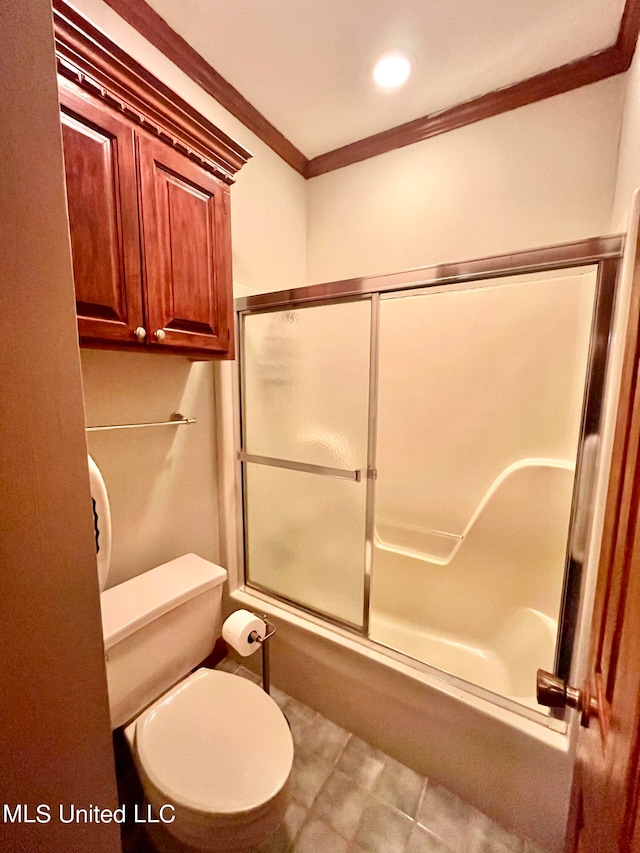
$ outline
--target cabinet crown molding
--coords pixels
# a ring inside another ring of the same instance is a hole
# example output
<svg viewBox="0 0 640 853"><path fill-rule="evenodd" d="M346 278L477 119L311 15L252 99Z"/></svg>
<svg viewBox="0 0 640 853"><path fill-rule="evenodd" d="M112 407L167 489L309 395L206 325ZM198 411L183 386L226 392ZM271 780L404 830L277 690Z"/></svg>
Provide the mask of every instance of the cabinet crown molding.
<svg viewBox="0 0 640 853"><path fill-rule="evenodd" d="M245 149L209 121L114 43L63 0L54 0L53 7L56 52L58 73L124 113L128 119L144 127L227 183L232 185L236 174L252 155Z"/></svg>

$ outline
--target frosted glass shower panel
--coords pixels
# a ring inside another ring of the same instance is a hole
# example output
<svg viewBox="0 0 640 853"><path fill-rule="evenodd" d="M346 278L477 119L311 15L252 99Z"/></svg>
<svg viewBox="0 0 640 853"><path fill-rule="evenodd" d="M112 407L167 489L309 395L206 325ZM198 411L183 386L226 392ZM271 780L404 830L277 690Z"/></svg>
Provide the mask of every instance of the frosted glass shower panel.
<svg viewBox="0 0 640 853"><path fill-rule="evenodd" d="M245 467L246 569L248 582L270 590L302 605L356 626L362 625L365 534L365 483L273 467L247 463Z"/></svg>
<svg viewBox="0 0 640 853"><path fill-rule="evenodd" d="M342 469L366 468L367 442L370 316L370 300L245 315L243 319L243 449L250 454Z"/></svg>
<svg viewBox="0 0 640 853"><path fill-rule="evenodd" d="M365 567L365 518L371 305L368 299L356 301L244 315L242 331L243 407L243 448L244 452L246 571L247 582L353 626L362 626ZM305 470L292 470L291 465L301 465Z"/></svg>
<svg viewBox="0 0 640 853"><path fill-rule="evenodd" d="M375 519L370 628L371 638L487 689L535 707L535 672L538 667L553 669L565 569L567 545L594 304L596 273L592 267L574 271L479 283L382 299L380 306L380 330Z"/></svg>

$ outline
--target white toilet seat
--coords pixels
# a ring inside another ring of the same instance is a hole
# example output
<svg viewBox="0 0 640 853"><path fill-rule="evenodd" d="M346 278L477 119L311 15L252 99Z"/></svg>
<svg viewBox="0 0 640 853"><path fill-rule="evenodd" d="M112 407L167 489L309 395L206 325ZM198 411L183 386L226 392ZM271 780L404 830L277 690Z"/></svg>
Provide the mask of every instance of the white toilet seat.
<svg viewBox="0 0 640 853"><path fill-rule="evenodd" d="M250 681L228 673L204 669L198 670L165 694L136 720L135 729L136 752L144 774L164 801L206 821L208 816L217 816L219 823L236 823L259 813L283 791L290 775L293 759L293 743L286 719L272 698Z"/></svg>

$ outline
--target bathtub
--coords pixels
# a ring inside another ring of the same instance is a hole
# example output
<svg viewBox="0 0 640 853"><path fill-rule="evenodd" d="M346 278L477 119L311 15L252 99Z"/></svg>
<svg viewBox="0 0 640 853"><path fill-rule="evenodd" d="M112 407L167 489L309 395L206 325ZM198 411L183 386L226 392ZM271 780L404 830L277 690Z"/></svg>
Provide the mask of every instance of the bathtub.
<svg viewBox="0 0 640 853"><path fill-rule="evenodd" d="M557 621L534 609L522 607L516 610L503 622L495 633L484 641L473 638L462 638L434 630L427 630L422 626L397 617L373 614L370 623L371 635L380 644L390 649L401 650L409 657L418 661L427 661L435 668L447 673L454 673L464 681L476 684L494 694L506 697L517 703L535 710L539 710L535 694L535 677L538 668L552 670L557 632Z"/></svg>

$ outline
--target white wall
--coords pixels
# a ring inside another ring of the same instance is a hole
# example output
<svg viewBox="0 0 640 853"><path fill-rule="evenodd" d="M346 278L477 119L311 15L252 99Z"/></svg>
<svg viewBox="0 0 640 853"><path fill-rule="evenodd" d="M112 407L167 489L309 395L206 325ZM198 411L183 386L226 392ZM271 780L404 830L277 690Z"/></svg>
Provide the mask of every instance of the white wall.
<svg viewBox="0 0 640 853"><path fill-rule="evenodd" d="M417 266L478 257L608 233L613 195L624 79L620 76L521 108L309 180L308 223L308 278L311 283L370 274L380 274Z"/></svg>
<svg viewBox="0 0 640 853"><path fill-rule="evenodd" d="M620 141L618 167L614 201L611 222L611 231L623 231L626 227L626 219L633 191L640 186L640 158L638 154L640 147L640 52L637 48L631 67L625 78L625 90Z"/></svg>
<svg viewBox="0 0 640 853"><path fill-rule="evenodd" d="M0 850L11 851L116 853L121 847L116 824L60 824L57 818L58 803L113 808L117 805L86 457L70 249L65 199L61 139L56 92L51 11L49 0L25 0L0 4L0 31L4 34L0 63L0 113L5 131L0 166L0 305L0 375L2 379L2 417L0 421L0 620L1 748L0 803L29 805L32 820L38 803L51 806L51 823L6 823L0 819Z"/></svg>
<svg viewBox="0 0 640 853"><path fill-rule="evenodd" d="M219 562L218 501L214 414L214 363L191 363L185 357L82 350L82 364L87 424L164 420L176 409L199 420L195 426L91 434L88 446L106 480L111 499L113 519L113 559L110 586L189 550ZM306 181L100 0L76 0L76 8L140 63L221 129L253 153L253 158L242 168L231 191L234 292L238 295L301 285L306 282Z"/></svg>

